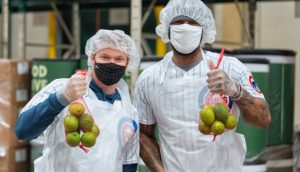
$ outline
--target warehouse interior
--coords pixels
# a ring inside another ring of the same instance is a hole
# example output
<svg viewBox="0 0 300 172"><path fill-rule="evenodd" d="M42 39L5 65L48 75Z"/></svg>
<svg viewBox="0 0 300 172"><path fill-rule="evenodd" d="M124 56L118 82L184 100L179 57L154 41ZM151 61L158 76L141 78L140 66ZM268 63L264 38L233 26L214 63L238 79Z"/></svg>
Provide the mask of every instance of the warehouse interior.
<svg viewBox="0 0 300 172"><path fill-rule="evenodd" d="M129 84L131 96L133 97L136 81L141 71L160 60L171 49L170 45L163 43L155 32L155 28L159 23L159 12L167 4L167 0L21 0L1 0L0 34L1 43L0 48L0 143L0 172L34 172L33 162L42 155L44 142L43 137L27 142L18 141L13 130L20 111L35 94L52 81L58 78L67 78L71 76L78 70L87 69L87 57L85 53L85 42L100 29L120 29L131 36L142 54L142 58L139 70L126 74L124 78ZM241 120L236 131L246 135L247 149L245 164L245 171L290 172L300 171L300 98L300 89L300 61L300 1L294 0L202 0L211 9L216 23L217 33L216 42L203 48L219 53L223 47L226 55L239 58L251 71L270 106L272 122L268 128L262 129L250 126ZM150 171L141 159L137 171L144 172ZM258 66L264 66L267 70L259 70Z"/></svg>

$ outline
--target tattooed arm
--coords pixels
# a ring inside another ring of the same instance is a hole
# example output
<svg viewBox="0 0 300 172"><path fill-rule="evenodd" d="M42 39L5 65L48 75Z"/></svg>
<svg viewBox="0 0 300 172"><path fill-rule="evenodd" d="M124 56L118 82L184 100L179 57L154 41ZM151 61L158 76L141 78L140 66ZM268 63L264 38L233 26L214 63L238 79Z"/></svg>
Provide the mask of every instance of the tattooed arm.
<svg viewBox="0 0 300 172"><path fill-rule="evenodd" d="M249 94L246 90L242 89L242 94L241 98L235 101L235 102L238 106L240 109L242 116L247 123L254 125L258 127L267 128L271 121L271 115L269 110L269 106L267 102L263 99L261 98L257 98Z"/></svg>
<svg viewBox="0 0 300 172"><path fill-rule="evenodd" d="M164 172L164 168L162 164L159 147L158 143L156 142L155 135L155 128L156 124L152 125L148 125L140 124L140 154L143 160L150 169L153 172Z"/></svg>
<svg viewBox="0 0 300 172"><path fill-rule="evenodd" d="M258 127L266 128L271 122L271 117L268 103L262 98L255 97L251 95L245 90L241 86L240 88L242 92L242 96L237 100L234 101L238 106L245 121L250 124L254 125ZM207 80L208 86L211 92L220 94L224 94L232 97L238 93L239 89L239 85L226 74L224 70L220 69L215 69L212 60L209 60L208 63L210 70L207 74ZM240 64L241 67L245 67L241 63ZM245 75L250 75L248 74L242 74ZM249 71L245 68L247 72Z"/></svg>

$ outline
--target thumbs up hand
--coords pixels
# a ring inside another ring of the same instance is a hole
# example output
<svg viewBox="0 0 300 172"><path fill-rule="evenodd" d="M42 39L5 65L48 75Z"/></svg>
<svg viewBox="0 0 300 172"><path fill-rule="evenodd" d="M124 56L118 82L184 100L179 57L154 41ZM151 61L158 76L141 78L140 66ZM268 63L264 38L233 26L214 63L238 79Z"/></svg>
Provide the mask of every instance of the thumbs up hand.
<svg viewBox="0 0 300 172"><path fill-rule="evenodd" d="M224 70L220 69L216 69L216 68L212 60L210 58L207 62L210 70L207 74L207 79L208 87L212 93L228 95L229 96L234 96L239 90L238 84L228 76Z"/></svg>
<svg viewBox="0 0 300 172"><path fill-rule="evenodd" d="M74 74L67 82L62 91L63 96L67 99L69 103L70 103L84 95L88 87L86 79L86 76L81 74Z"/></svg>

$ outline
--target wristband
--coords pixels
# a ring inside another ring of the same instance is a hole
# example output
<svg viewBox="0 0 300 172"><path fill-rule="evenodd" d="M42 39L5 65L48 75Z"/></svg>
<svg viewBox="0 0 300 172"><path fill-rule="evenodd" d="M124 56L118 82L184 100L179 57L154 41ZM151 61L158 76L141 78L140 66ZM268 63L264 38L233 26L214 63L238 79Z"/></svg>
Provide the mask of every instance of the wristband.
<svg viewBox="0 0 300 172"><path fill-rule="evenodd" d="M239 84L239 89L237 93L233 96L230 96L230 98L232 101L236 101L240 99L242 96L242 91L243 93L242 87L239 83L238 86Z"/></svg>

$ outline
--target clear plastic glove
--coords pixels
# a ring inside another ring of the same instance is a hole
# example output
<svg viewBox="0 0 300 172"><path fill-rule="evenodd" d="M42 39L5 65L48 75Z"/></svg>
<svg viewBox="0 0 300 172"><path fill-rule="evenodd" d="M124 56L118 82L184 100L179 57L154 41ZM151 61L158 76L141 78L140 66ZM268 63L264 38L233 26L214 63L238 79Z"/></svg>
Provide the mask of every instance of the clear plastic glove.
<svg viewBox="0 0 300 172"><path fill-rule="evenodd" d="M76 100L85 94L86 89L87 91L88 85L86 80L86 76L81 74L74 74L67 82L62 91L62 94L68 101L70 103Z"/></svg>
<svg viewBox="0 0 300 172"><path fill-rule="evenodd" d="M210 70L207 74L208 79L207 77L208 88L209 88L211 92L218 94L222 94L230 96L235 96L238 91L238 86L236 82L228 77L228 75L221 69L216 69L214 65L212 60L208 60L208 63Z"/></svg>

